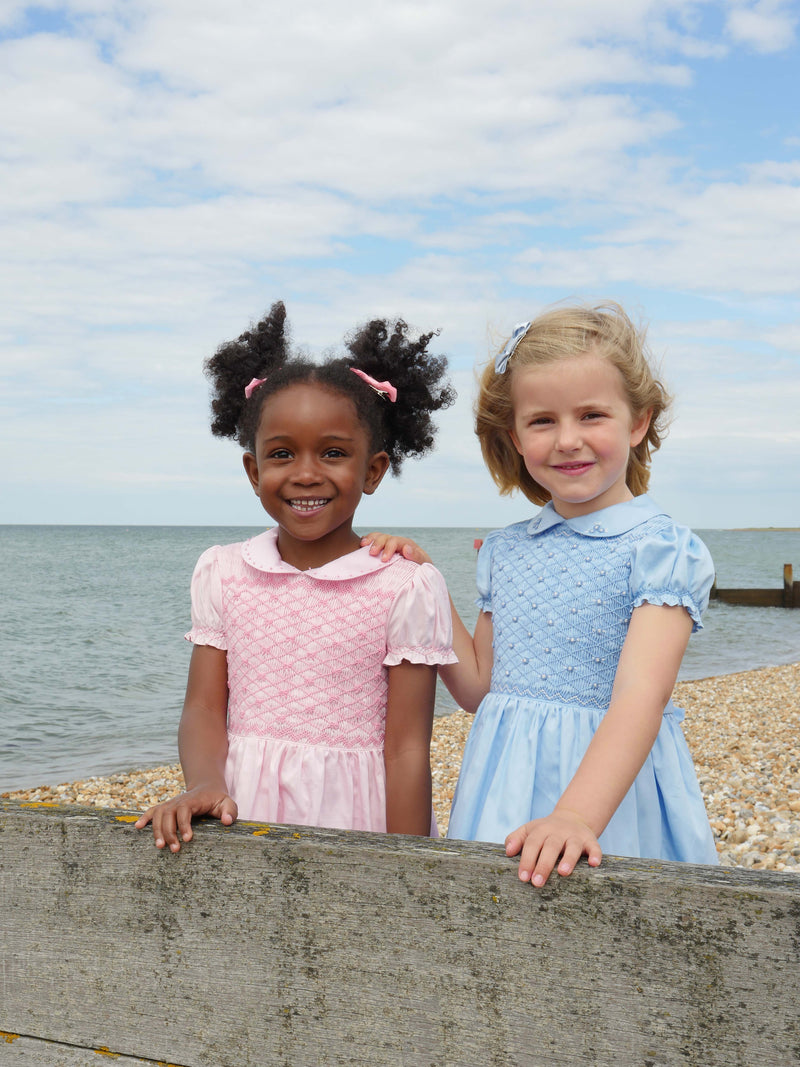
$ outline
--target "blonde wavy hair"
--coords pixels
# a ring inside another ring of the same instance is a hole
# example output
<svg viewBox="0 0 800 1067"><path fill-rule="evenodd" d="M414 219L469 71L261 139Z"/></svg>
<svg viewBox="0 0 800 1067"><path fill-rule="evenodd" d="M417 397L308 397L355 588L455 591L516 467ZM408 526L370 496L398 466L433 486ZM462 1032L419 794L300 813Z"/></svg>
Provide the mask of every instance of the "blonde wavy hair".
<svg viewBox="0 0 800 1067"><path fill-rule="evenodd" d="M475 428L486 464L501 493L507 496L519 488L534 504L543 505L550 500L550 493L531 477L510 436L514 415L510 386L516 370L547 364L563 358L592 353L608 359L621 373L628 402L634 421L649 410L651 414L649 427L642 441L631 449L625 481L634 496L646 493L649 483L651 454L659 448L666 432L671 398L651 369L644 328L637 328L618 303L609 302L595 306L559 306L545 312L535 319L516 347L503 374L497 374L493 359L480 374L478 397L475 408Z"/></svg>

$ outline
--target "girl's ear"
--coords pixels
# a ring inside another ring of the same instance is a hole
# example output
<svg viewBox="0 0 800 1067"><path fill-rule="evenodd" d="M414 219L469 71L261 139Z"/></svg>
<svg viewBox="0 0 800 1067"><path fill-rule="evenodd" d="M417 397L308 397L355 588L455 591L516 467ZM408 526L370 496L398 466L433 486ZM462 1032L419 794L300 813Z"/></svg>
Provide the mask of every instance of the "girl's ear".
<svg viewBox="0 0 800 1067"><path fill-rule="evenodd" d="M643 440L648 431L652 416L652 409L648 409L634 420L631 428L630 447L635 447Z"/></svg>
<svg viewBox="0 0 800 1067"><path fill-rule="evenodd" d="M374 493L389 468L390 462L388 454L382 451L372 455L369 461L365 478L363 493L370 495Z"/></svg>
<svg viewBox="0 0 800 1067"><path fill-rule="evenodd" d="M243 464L249 480L253 488L258 496L259 490L258 467L255 455L246 451L243 455Z"/></svg>

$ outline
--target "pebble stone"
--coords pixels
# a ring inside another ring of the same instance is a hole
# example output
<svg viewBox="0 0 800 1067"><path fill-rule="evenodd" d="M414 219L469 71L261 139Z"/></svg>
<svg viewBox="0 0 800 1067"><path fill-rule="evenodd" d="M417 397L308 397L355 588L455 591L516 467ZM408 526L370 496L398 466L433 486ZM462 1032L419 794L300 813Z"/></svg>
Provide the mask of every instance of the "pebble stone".
<svg viewBox="0 0 800 1067"><path fill-rule="evenodd" d="M693 756L722 865L800 873L800 663L678 683L673 700L687 712L683 727ZM1 798L20 801L78 805L140 811L181 791L184 783L178 764L88 778L66 784L2 793ZM446 833L449 809L472 716L460 711L435 720L432 745L434 805L441 834Z"/></svg>

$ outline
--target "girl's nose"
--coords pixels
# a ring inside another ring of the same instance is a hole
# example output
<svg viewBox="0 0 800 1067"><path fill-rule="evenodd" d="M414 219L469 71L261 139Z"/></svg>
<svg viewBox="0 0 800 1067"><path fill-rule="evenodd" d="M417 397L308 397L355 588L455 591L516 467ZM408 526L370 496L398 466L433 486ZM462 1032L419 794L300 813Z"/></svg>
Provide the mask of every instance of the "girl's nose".
<svg viewBox="0 0 800 1067"><path fill-rule="evenodd" d="M580 447L582 438L581 439L580 427L578 423L571 420L560 422L558 428L557 447L562 451L572 451L576 450Z"/></svg>
<svg viewBox="0 0 800 1067"><path fill-rule="evenodd" d="M317 483L322 479L316 457L309 455L301 455L297 457L292 474L293 480L301 484L313 484Z"/></svg>

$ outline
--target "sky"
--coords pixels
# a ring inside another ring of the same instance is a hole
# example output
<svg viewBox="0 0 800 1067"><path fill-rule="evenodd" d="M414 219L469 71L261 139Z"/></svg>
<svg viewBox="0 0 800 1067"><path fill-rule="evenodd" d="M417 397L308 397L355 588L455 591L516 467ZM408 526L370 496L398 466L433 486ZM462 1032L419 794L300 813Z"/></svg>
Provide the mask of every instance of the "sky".
<svg viewBox="0 0 800 1067"><path fill-rule="evenodd" d="M211 437L203 360L283 299L296 345L316 357L338 346L351 328L375 316L402 317L418 330L441 330L431 350L447 355L459 402L440 417L437 450L363 500L356 517L359 528L431 525L493 527L524 518L536 510L522 497L500 498L483 465L472 425L475 368L491 357L516 324L555 302L617 300L644 325L661 375L676 399L671 430L653 465L651 493L676 519L694 527L800 526L800 4L773 0L576 0L477 3L473 0L310 0L299 6L264 0L46 0L36 6L0 0L0 523L264 525L265 517L245 478L237 445Z"/></svg>

